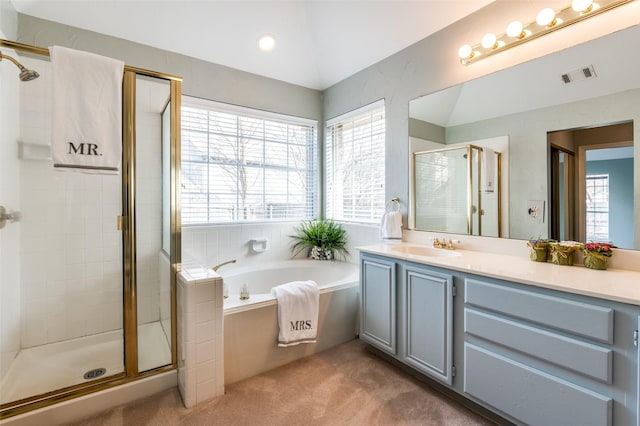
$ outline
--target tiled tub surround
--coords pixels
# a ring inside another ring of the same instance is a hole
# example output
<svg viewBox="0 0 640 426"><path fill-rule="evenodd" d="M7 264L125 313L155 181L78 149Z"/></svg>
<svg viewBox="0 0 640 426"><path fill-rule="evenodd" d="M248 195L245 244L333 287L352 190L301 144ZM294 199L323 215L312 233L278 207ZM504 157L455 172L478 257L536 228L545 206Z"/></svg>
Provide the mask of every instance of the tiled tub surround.
<svg viewBox="0 0 640 426"><path fill-rule="evenodd" d="M358 267L352 263L297 259L286 261L265 263L253 268L236 268L232 266L223 275L229 287L229 298L225 300L224 319L224 331L225 383L230 384L261 373L354 339L356 332L358 305ZM304 344L288 347L277 347L279 329L277 302L270 292L271 287L293 281L313 279L320 286L318 328L316 343ZM251 292L250 300L239 301L239 289L243 282L247 284Z"/></svg>
<svg viewBox="0 0 640 426"><path fill-rule="evenodd" d="M223 285L222 278L214 272L200 267L184 267L178 275L177 284L177 294L178 384L185 406L191 407L224 393L223 320Z"/></svg>
<svg viewBox="0 0 640 426"><path fill-rule="evenodd" d="M321 295L320 312L336 308L340 314L331 319L336 328L327 327L326 336L320 338L319 343L285 348L277 348L277 321L277 305L273 303L253 310L225 314L224 355L229 364L224 367L225 383L232 383L313 353L321 351L353 337L356 323L357 287L353 286L333 293ZM231 260L237 260L235 264L223 267L218 271L222 275L237 268L258 267L266 263L279 262L291 259L290 247L295 228L298 222L262 223L232 225L184 226L182 232L183 279L188 271L194 271L193 279L219 276L209 270L212 266ZM357 246L378 242L378 225L344 224L348 236L349 262L356 263L358 259ZM267 251L257 253L252 251L250 242L254 239L267 239ZM178 314L179 318L188 320L188 316ZM198 265L194 270L184 265ZM178 333L185 329L178 323ZM189 404L190 398L185 398L185 405ZM222 292L222 281L220 281L220 292ZM192 366L186 369L193 372ZM262 331L255 331L258 326ZM183 372L181 378L187 377Z"/></svg>
<svg viewBox="0 0 640 426"><path fill-rule="evenodd" d="M182 254L183 264L195 264L210 267L232 259L238 260L235 266L241 267L251 266L265 262L288 260L291 256L290 248L292 240L289 236L295 233L294 228L301 222L281 222L279 223L259 223L236 225L183 226L182 231ZM356 264L358 255L355 247L374 243L378 241L378 225L366 225L345 223L343 227L347 230L348 248L352 256L347 260ZM258 254L252 251L250 243L251 239L267 239L267 250Z"/></svg>

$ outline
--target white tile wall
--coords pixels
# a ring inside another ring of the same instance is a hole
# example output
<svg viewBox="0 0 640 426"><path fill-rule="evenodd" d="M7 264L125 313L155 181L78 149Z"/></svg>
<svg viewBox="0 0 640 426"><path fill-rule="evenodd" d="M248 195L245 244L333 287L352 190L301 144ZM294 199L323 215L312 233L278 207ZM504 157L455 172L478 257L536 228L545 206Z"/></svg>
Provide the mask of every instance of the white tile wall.
<svg viewBox="0 0 640 426"><path fill-rule="evenodd" d="M1 381L20 347L20 289L18 285L20 281L19 258L21 249L20 244L20 234L21 224L17 222L5 226L0 232L0 379ZM20 81L16 77L16 70L9 66L1 65L0 71L0 130L0 204L11 210L19 210L20 196L19 170L20 164L17 160L18 121L19 117L18 105ZM9 11L3 10L6 14L1 18L9 19ZM14 56L14 52L2 49L4 53ZM5 9L3 4L0 9Z"/></svg>
<svg viewBox="0 0 640 426"><path fill-rule="evenodd" d="M178 275L177 303L178 321L178 384L185 407L191 407L217 396L224 394L223 315L222 277L203 268L193 267L182 271Z"/></svg>
<svg viewBox="0 0 640 426"><path fill-rule="evenodd" d="M24 159L19 161L22 220L21 227L20 273L21 313L21 336L23 348L122 328L122 233L116 229L116 217L122 213L121 194L121 175L94 175L53 171L51 161ZM137 216L138 236L137 240L138 314L139 324L160 320L160 216L160 114L139 111L137 115ZM38 70L41 78L20 86L20 138L23 142L45 146L50 145L51 70L49 62L25 58L25 65Z"/></svg>
<svg viewBox="0 0 640 426"><path fill-rule="evenodd" d="M235 266L246 266L262 262L285 260L291 257L290 248L292 240L289 236L294 233L294 229L300 222L288 222L286 223L201 226L193 227L183 227L182 234L183 263L187 264L192 263L210 267L228 260L235 259L239 262ZM362 245L372 244L378 241L378 225L347 224L343 225L347 231L348 239L348 248L351 254L350 262L357 262L358 254L354 247ZM250 248L249 240L257 238L265 238L269 241L267 251L260 253L253 253Z"/></svg>
<svg viewBox="0 0 640 426"><path fill-rule="evenodd" d="M122 328L122 263L121 234L116 228L116 218L121 212L121 175L94 175L53 171L51 161L27 159L20 160L21 205L22 210L20 268L21 272L22 346L24 348L116 329ZM49 62L32 60L36 63L26 65L37 69L42 77L20 87L20 138L23 142L40 145L49 145L51 91L50 66Z"/></svg>

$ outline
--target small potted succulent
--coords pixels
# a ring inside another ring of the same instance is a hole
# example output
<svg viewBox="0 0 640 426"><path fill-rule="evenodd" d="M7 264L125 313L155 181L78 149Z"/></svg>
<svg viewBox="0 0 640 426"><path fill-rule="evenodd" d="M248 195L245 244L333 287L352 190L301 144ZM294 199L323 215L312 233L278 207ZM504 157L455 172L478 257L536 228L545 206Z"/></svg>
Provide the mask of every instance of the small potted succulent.
<svg viewBox="0 0 640 426"><path fill-rule="evenodd" d="M582 247L582 251L584 255L583 263L585 267L598 270L606 270L607 266L607 259L613 255L613 249L615 246L609 243L599 242L590 242L584 244Z"/></svg>
<svg viewBox="0 0 640 426"><path fill-rule="evenodd" d="M292 256L296 256L305 250L309 258L320 260L332 260L341 257L346 259L349 255L346 245L347 245L346 230L339 223L326 219L321 219L302 222L298 227L294 228L296 233L290 236L294 241L291 247Z"/></svg>
<svg viewBox="0 0 640 426"><path fill-rule="evenodd" d="M549 246L550 257L551 263L562 265L572 266L574 262L574 255L575 251L581 249L582 245L580 242L572 241L562 241L558 242L550 243Z"/></svg>
<svg viewBox="0 0 640 426"><path fill-rule="evenodd" d="M531 261L546 262L548 258L548 250L551 243L555 243L556 241L552 239L547 239L540 238L536 239L531 239L526 243L531 249L530 256Z"/></svg>

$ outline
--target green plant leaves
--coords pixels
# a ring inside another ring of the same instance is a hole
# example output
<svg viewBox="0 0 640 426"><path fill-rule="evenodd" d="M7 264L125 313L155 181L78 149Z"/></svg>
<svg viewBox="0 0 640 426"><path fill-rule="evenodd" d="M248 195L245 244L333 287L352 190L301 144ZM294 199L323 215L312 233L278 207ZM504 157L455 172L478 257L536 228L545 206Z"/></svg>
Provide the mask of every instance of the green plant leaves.
<svg viewBox="0 0 640 426"><path fill-rule="evenodd" d="M334 257L341 257L345 258L350 255L346 247L347 242L346 231L341 224L329 219L321 219L302 222L298 227L294 228L296 234L288 236L295 240L291 247L292 256L295 256L304 251L308 251L314 247L320 247L326 250L330 250L334 253Z"/></svg>

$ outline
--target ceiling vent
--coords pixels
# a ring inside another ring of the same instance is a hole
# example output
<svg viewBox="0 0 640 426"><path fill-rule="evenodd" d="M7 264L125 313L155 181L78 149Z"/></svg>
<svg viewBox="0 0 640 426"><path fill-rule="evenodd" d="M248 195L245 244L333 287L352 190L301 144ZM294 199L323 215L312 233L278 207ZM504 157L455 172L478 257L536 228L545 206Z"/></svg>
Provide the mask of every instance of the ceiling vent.
<svg viewBox="0 0 640 426"><path fill-rule="evenodd" d="M561 76L563 82L566 84L597 77L593 65L588 65L590 66L585 67L566 73Z"/></svg>

